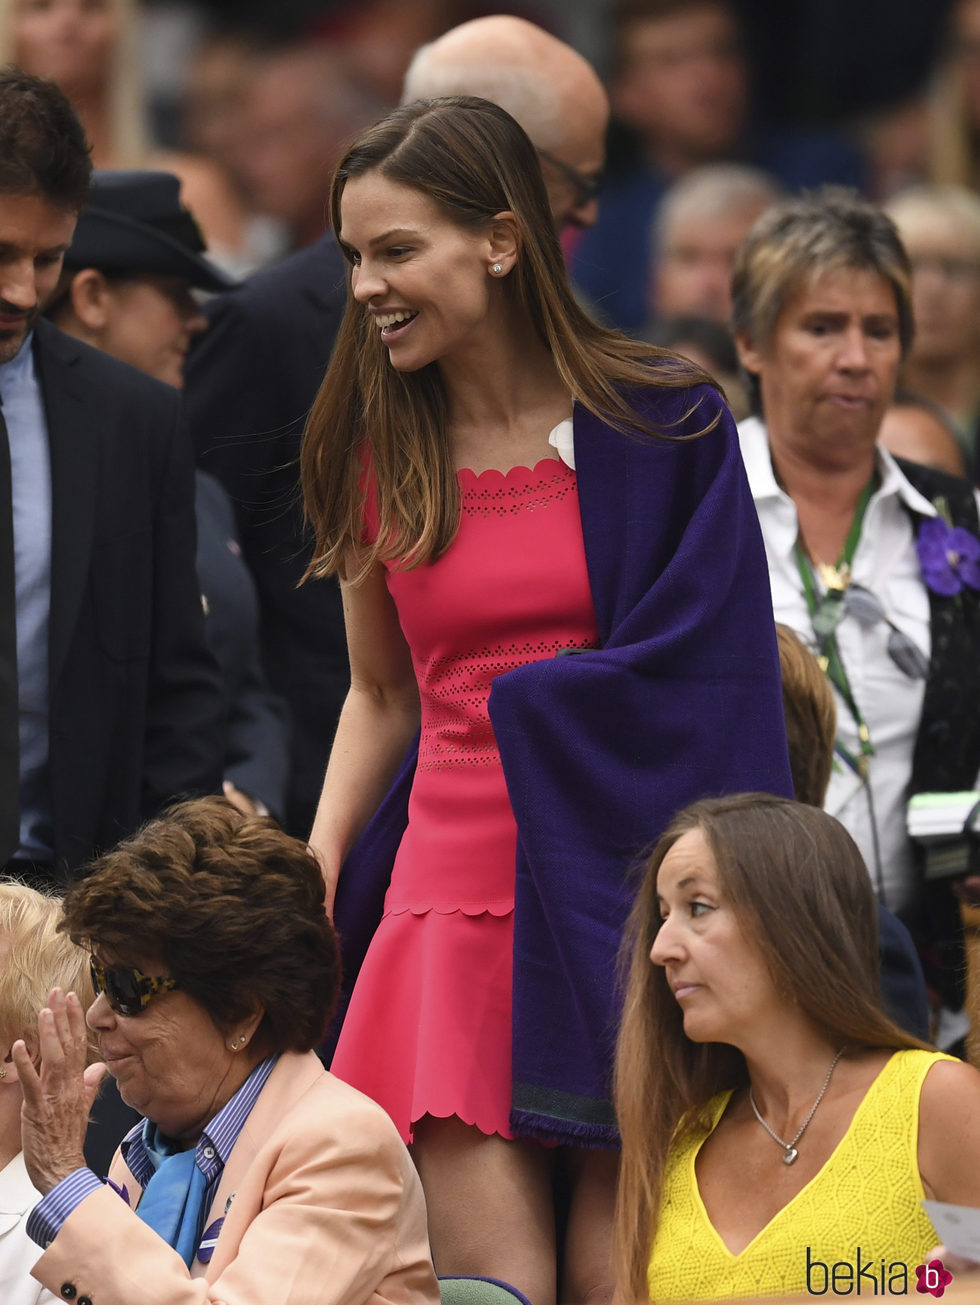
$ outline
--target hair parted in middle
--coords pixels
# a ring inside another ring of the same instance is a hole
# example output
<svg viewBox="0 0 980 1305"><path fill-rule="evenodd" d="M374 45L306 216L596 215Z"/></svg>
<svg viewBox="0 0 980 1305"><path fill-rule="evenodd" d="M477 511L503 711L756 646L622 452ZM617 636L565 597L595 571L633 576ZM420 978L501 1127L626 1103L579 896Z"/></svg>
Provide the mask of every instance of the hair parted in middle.
<svg viewBox="0 0 980 1305"><path fill-rule="evenodd" d="M346 182L373 172L428 196L460 227L477 232L489 228L498 214L511 213L520 246L516 266L501 284L550 350L559 373L575 400L610 423L643 436L666 436L633 413L625 393L630 387L684 388L714 382L699 367L677 356L599 325L580 307L572 292L534 146L517 122L499 106L475 97L454 96L405 104L360 135L337 166L328 203L334 234L341 231L341 206ZM437 363L403 374L391 366L379 331L348 285L347 307L330 363L308 421L301 454L302 482L307 515L316 532L316 549L307 575L342 574L353 581L364 576L376 560L397 560L410 567L440 555L454 539L459 517L458 490L447 428L447 400ZM378 542L362 545L363 445L368 446L377 490Z"/></svg>
<svg viewBox="0 0 980 1305"><path fill-rule="evenodd" d="M231 1029L261 1006L264 1011L255 1039L267 1052L312 1050L322 1039L339 991L340 965L336 935L324 907L324 882L317 862L305 843L284 833L271 817L244 816L224 797L208 797L180 802L93 863L86 877L73 883L66 894L64 928L73 940L108 962L133 965L148 959L163 965L184 992L204 1008L221 1031Z"/></svg>
<svg viewBox="0 0 980 1305"><path fill-rule="evenodd" d="M614 1098L624 1147L613 1239L618 1281L627 1299L647 1299L647 1266L658 1217L665 1166L672 1141L705 1121L704 1109L716 1094L745 1085L748 1076L742 1052L723 1043L696 1043L684 1034L682 1010L671 992L663 968L651 962L650 955L661 921L656 877L667 853L685 833L700 830L715 862L722 898L736 915L748 944L757 946L771 974L774 989L785 994L832 1044L871 1048L925 1047L887 1018L880 1001L876 903L867 868L853 839L836 819L815 807L768 794L749 793L694 803L676 816L643 866L642 880L624 937L622 956L625 979L625 998L616 1056Z"/></svg>
<svg viewBox="0 0 980 1305"><path fill-rule="evenodd" d="M732 275L733 332L759 350L766 350L782 312L794 295L824 273L843 270L874 272L891 287L895 297L899 337L903 358L911 347L914 330L910 263L894 222L882 210L848 187L828 185L778 201L760 215L738 249ZM759 379L750 375L753 401L759 411Z"/></svg>

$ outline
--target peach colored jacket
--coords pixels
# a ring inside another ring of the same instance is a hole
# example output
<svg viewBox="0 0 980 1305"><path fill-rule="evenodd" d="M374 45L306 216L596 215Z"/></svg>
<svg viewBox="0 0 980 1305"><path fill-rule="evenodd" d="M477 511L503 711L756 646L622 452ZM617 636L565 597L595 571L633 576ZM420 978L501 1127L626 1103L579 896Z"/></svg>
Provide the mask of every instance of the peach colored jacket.
<svg viewBox="0 0 980 1305"><path fill-rule="evenodd" d="M107 1186L85 1198L35 1265L32 1274L58 1297L80 1304L86 1296L93 1305L341 1305L438 1305L439 1293L429 1253L423 1192L407 1151L388 1116L375 1103L327 1072L312 1053L283 1053L262 1090L226 1163L204 1226L226 1214L211 1261L205 1265L195 1259L189 1272L178 1255ZM117 1151L110 1173L113 1182L127 1188L133 1206L141 1190Z"/></svg>

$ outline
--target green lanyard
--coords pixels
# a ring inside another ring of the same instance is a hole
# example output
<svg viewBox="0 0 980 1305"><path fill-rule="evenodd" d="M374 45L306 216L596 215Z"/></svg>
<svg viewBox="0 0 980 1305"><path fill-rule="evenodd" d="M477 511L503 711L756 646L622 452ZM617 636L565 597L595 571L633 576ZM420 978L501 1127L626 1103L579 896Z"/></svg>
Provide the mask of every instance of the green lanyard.
<svg viewBox="0 0 980 1305"><path fill-rule="evenodd" d="M869 761L875 752L868 727L854 697L841 657L836 637L836 629L841 613L844 591L851 580L851 569L869 500L878 482L875 474L862 491L854 518L836 567L823 569L828 590L821 600L817 599L815 577L812 561L804 550L798 536L794 546L794 552L818 649L818 662L846 704L857 728L860 746L859 756L855 756L837 739L836 750L850 768L866 781Z"/></svg>

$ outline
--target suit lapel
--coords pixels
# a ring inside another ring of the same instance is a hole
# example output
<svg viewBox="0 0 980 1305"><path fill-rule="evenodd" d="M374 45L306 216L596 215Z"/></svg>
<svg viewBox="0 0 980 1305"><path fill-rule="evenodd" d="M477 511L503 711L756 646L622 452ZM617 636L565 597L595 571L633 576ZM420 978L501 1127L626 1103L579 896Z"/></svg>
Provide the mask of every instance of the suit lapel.
<svg viewBox="0 0 980 1305"><path fill-rule="evenodd" d="M76 342L42 320L35 327L35 360L43 400L50 450L52 498L52 530L49 665L49 682L52 692L62 670L76 622L90 563L99 466L99 408L85 382L83 371L79 366L82 351Z"/></svg>
<svg viewBox="0 0 980 1305"><path fill-rule="evenodd" d="M269 1076L245 1122L223 1170L204 1224L205 1228L226 1214L242 1181L252 1164L259 1149L269 1138L290 1108L323 1074L322 1065L314 1054L284 1052Z"/></svg>

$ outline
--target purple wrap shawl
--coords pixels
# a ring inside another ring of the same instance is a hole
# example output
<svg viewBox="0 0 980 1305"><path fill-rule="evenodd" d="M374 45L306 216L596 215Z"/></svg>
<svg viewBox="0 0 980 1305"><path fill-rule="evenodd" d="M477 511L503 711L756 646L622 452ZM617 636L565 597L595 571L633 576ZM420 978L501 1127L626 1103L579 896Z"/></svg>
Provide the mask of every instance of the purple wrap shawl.
<svg viewBox="0 0 980 1305"><path fill-rule="evenodd" d="M637 860L679 810L697 798L755 789L792 796L766 558L731 416L712 389L636 392L636 409L677 436L701 430L719 413L717 426L699 439L662 441L626 436L577 406L574 418L574 445L586 558L601 640L597 650L528 663L495 678L488 706L518 827L515 916L512 1127L517 1135L581 1145L616 1146L617 1134L608 1090L618 1011L617 951L635 888ZM395 850L404 828L415 759L413 748L388 795L344 864L336 905L348 990L380 915Z"/></svg>

